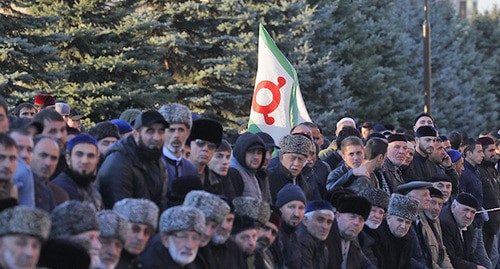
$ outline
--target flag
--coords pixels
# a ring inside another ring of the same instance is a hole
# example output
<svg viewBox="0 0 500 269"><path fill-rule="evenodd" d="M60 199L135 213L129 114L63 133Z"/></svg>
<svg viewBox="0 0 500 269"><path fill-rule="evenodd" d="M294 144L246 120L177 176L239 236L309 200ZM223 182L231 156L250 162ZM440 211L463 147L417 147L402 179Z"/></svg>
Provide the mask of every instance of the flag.
<svg viewBox="0 0 500 269"><path fill-rule="evenodd" d="M271 37L262 24L260 24L259 29L258 58L258 67L248 126L248 131L254 133L261 132L265 132L272 136L277 145L282 137L290 132L291 128L302 122L311 121L304 103L300 89L297 72L279 49Z"/></svg>

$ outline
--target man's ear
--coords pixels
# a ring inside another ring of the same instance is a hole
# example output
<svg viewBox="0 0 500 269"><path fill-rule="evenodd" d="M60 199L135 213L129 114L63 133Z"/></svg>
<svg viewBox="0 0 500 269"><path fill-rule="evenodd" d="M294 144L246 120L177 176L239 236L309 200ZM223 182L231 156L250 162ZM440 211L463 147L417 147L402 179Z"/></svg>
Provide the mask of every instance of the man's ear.
<svg viewBox="0 0 500 269"><path fill-rule="evenodd" d="M70 156L69 153L65 153L65 157L67 165L70 166L71 162L70 160Z"/></svg>
<svg viewBox="0 0 500 269"><path fill-rule="evenodd" d="M139 130L135 130L132 134L134 137L135 142L138 144L139 141L139 137L140 127Z"/></svg>
<svg viewBox="0 0 500 269"><path fill-rule="evenodd" d="M165 233L161 233L160 235L162 244L167 248L168 248L168 243L169 235Z"/></svg>

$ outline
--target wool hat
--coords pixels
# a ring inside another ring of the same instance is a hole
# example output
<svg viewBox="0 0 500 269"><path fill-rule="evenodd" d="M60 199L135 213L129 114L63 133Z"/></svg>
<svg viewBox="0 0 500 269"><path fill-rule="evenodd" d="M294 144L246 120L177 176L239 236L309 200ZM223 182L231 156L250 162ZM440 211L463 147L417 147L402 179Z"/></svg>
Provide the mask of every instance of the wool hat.
<svg viewBox="0 0 500 269"><path fill-rule="evenodd" d="M200 234L204 234L205 225L206 221L204 215L202 211L196 208L188 206L175 206L166 210L161 214L160 221L160 232L169 234L173 232L180 231L194 231Z"/></svg>
<svg viewBox="0 0 500 269"><path fill-rule="evenodd" d="M271 214L271 209L269 204L261 200L251 197L235 197L232 202L235 208L235 214L242 216L247 216L255 220L264 225L268 222Z"/></svg>
<svg viewBox="0 0 500 269"><path fill-rule="evenodd" d="M129 226L129 222L126 218L111 210L105 210L97 213L97 217L99 222L100 230L100 238L111 238L120 240L124 245L126 242L130 227Z"/></svg>
<svg viewBox="0 0 500 269"><path fill-rule="evenodd" d="M91 204L86 202L81 202L73 200L69 200L59 205L51 212L52 228L50 233L50 237L56 239L67 239L72 236L85 232L94 230L99 231L100 229L95 210Z"/></svg>
<svg viewBox="0 0 500 269"><path fill-rule="evenodd" d="M222 125L218 122L214 120L208 119L200 118L193 121L191 132L189 137L187 140L187 144L197 139L201 139L206 141L211 142L219 146L223 137L223 129Z"/></svg>
<svg viewBox="0 0 500 269"><path fill-rule="evenodd" d="M452 150L448 150L445 152L449 155L452 162L452 163L456 163L462 156L462 155L458 150L450 149Z"/></svg>
<svg viewBox="0 0 500 269"><path fill-rule="evenodd" d="M311 140L306 137L307 136L299 135L284 135L286 136L282 137L279 143L280 149L280 154L293 153L299 154L303 155L307 157L308 156L311 149Z"/></svg>
<svg viewBox="0 0 500 269"><path fill-rule="evenodd" d="M270 222L274 224L279 229L281 225L281 214L282 216L281 210L277 207L273 205L271 205L271 211L272 209L271 215L269 221Z"/></svg>
<svg viewBox="0 0 500 269"><path fill-rule="evenodd" d="M134 130L131 124L123 120L119 119L114 119L110 121L118 127L119 133L121 135L127 133L128 133Z"/></svg>
<svg viewBox="0 0 500 269"><path fill-rule="evenodd" d="M127 122L131 125L133 126L135 121L135 120L140 113L141 115L141 111L139 109L131 108L129 109L127 109L121 113L119 119Z"/></svg>
<svg viewBox="0 0 500 269"><path fill-rule="evenodd" d="M376 206L382 208L383 208L386 212L388 207L390 196L386 192L380 189L376 188L368 188L370 189L366 189L359 194L360 196L364 197L370 202L372 206Z"/></svg>
<svg viewBox="0 0 500 269"><path fill-rule="evenodd" d="M180 201L182 205L182 203L189 192L195 190L203 190L203 186L200 177L196 175L186 175L188 176L183 176L175 178L171 183L171 189L167 194L167 198L171 201Z"/></svg>
<svg viewBox="0 0 500 269"><path fill-rule="evenodd" d="M281 207L289 202L294 201L299 201L304 203L305 206L306 202L306 197L303 191L299 186L289 183L288 182L277 194L277 198L275 204L278 208L282 208Z"/></svg>
<svg viewBox="0 0 500 269"><path fill-rule="evenodd" d="M420 202L416 200L401 194L393 193L390 199L388 208L387 215L393 215L410 220L410 221L414 221L417 215L417 210Z"/></svg>
<svg viewBox="0 0 500 269"><path fill-rule="evenodd" d="M324 195L324 200L325 200L331 203L334 208L338 208L339 204L339 200L342 196L347 195L356 195L356 193L352 189L346 188L340 186L336 186L336 187L326 191Z"/></svg>
<svg viewBox="0 0 500 269"><path fill-rule="evenodd" d="M70 140L68 141L67 146L67 151L68 153L72 151L73 147L79 144L83 144L81 143L87 144L91 144L95 146L97 150L97 140L93 137L87 134L78 134Z"/></svg>
<svg viewBox="0 0 500 269"><path fill-rule="evenodd" d="M433 176L432 176L430 180L430 182L450 182L451 184L452 180L451 177L446 174L437 174Z"/></svg>
<svg viewBox="0 0 500 269"><path fill-rule="evenodd" d="M399 185L396 190L397 193L404 195L408 194L410 191L418 189L427 189L433 186L432 185L430 182L422 181L412 181L407 183Z"/></svg>
<svg viewBox="0 0 500 269"><path fill-rule="evenodd" d="M491 138L487 136L483 136L485 137L481 137L476 140L482 145L483 149L487 146L490 145L494 145L495 143L495 141Z"/></svg>
<svg viewBox="0 0 500 269"><path fill-rule="evenodd" d="M235 235L246 230L251 229L257 229L258 225L256 220L248 216L235 215L233 226L231 231L231 235Z"/></svg>
<svg viewBox="0 0 500 269"><path fill-rule="evenodd" d="M144 199L126 198L116 202L113 207L113 211L127 218L130 222L135 223L145 224L151 226L155 231L158 223L159 210L158 206L150 200Z"/></svg>
<svg viewBox="0 0 500 269"><path fill-rule="evenodd" d="M333 212L334 209L333 208L331 204L326 201L322 200L316 200L312 201L309 201L306 206L305 211L305 213L307 213L320 210L329 210Z"/></svg>
<svg viewBox="0 0 500 269"><path fill-rule="evenodd" d="M56 103L55 104L55 110L60 113L60 114L64 116L65 115L69 115L70 113L70 106L68 104L60 102Z"/></svg>
<svg viewBox="0 0 500 269"><path fill-rule="evenodd" d="M479 209L479 204L476 198L469 193L463 192L462 191L454 200L461 204L475 209Z"/></svg>
<svg viewBox="0 0 500 269"><path fill-rule="evenodd" d="M88 134L93 137L98 141L105 138L109 137L113 137L117 139L120 139L120 134L118 126L109 121L102 121L104 122L100 122L91 128L89 129Z"/></svg>
<svg viewBox="0 0 500 269"><path fill-rule="evenodd" d="M437 137L437 133L435 128L432 126L421 126L416 130L415 135L417 137Z"/></svg>
<svg viewBox="0 0 500 269"><path fill-rule="evenodd" d="M396 142L397 141L406 142L408 141L405 135L401 134L394 134L390 135L387 139L388 139L388 143Z"/></svg>
<svg viewBox="0 0 500 269"><path fill-rule="evenodd" d="M0 236L16 234L20 234L32 236L39 238L42 241L46 241L49 235L51 224L50 215L39 209L22 206L11 207L0 212Z"/></svg>
<svg viewBox="0 0 500 269"><path fill-rule="evenodd" d="M226 216L230 211L229 205L223 200L216 195L205 191L195 190L189 192L186 196L183 205L188 206L194 207L202 211L204 215L207 220L213 221L219 225L223 222Z"/></svg>
<svg viewBox="0 0 500 269"><path fill-rule="evenodd" d="M42 247L40 253L37 268L65 269L69 268L74 269L86 269L90 268L91 258L86 249L78 243L69 240L53 239L49 239Z"/></svg>
<svg viewBox="0 0 500 269"><path fill-rule="evenodd" d="M430 195L433 198L439 198L444 199L444 195L443 192L436 188L432 187L430 189L429 187Z"/></svg>
<svg viewBox="0 0 500 269"><path fill-rule="evenodd" d="M156 111L145 111L138 115L134 123L134 128L137 130L144 126L150 126L157 123L163 124L165 128L169 128L169 123L165 120L161 114Z"/></svg>
<svg viewBox="0 0 500 269"><path fill-rule="evenodd" d="M362 217L366 221L371 211L371 205L369 201L365 198L357 195L345 195L339 198L339 205L337 209L337 212L342 213L353 213L358 215Z"/></svg>
<svg viewBox="0 0 500 269"><path fill-rule="evenodd" d="M48 94L39 94L35 97L34 102L34 104L40 106L45 107L55 105L55 99L52 95Z"/></svg>
<svg viewBox="0 0 500 269"><path fill-rule="evenodd" d="M186 125L188 129L191 129L192 125L192 120L191 113L188 107L184 105L176 103L172 103L172 104L163 105L158 111L165 119L165 120L171 124L176 123L181 123Z"/></svg>
<svg viewBox="0 0 500 269"><path fill-rule="evenodd" d="M256 133L263 141L267 149L274 148L280 149L279 148L275 143L274 139L267 133L263 132L260 132Z"/></svg>

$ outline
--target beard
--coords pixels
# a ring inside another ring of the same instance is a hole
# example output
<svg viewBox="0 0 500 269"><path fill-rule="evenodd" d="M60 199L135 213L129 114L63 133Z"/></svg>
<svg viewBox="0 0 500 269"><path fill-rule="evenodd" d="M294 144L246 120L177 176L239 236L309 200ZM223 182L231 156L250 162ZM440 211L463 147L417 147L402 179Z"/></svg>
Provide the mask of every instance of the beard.
<svg viewBox="0 0 500 269"><path fill-rule="evenodd" d="M161 146L158 148L154 148L152 149L147 146L141 139L139 139L138 148L138 154L140 159L145 161L147 162L155 160L158 160L162 155L162 150Z"/></svg>
<svg viewBox="0 0 500 269"><path fill-rule="evenodd" d="M193 262L197 255L197 250L192 250L190 254L184 253L186 254L181 254L181 253L186 251L182 250L177 250L174 241L173 243L173 239L169 238L168 241L168 249L169 253L174 261L178 264L182 266L184 266Z"/></svg>
<svg viewBox="0 0 500 269"><path fill-rule="evenodd" d="M227 241L230 236L230 234L229 233L225 234L220 233L216 232L212 237L211 240L214 244L219 245L223 244Z"/></svg>
<svg viewBox="0 0 500 269"><path fill-rule="evenodd" d="M95 181L96 177L97 176L93 173L89 174L83 174L73 170L70 168L68 168L66 172L71 179L79 186L84 188L89 186L89 185Z"/></svg>
<svg viewBox="0 0 500 269"><path fill-rule="evenodd" d="M365 220L365 225L370 228L370 229L375 230L381 225L381 223L377 224L375 224L369 220L367 220L366 222Z"/></svg>
<svg viewBox="0 0 500 269"><path fill-rule="evenodd" d="M258 238L256 244L256 249L258 249L260 250L268 248L270 245L271 244L269 239L266 237L262 236Z"/></svg>

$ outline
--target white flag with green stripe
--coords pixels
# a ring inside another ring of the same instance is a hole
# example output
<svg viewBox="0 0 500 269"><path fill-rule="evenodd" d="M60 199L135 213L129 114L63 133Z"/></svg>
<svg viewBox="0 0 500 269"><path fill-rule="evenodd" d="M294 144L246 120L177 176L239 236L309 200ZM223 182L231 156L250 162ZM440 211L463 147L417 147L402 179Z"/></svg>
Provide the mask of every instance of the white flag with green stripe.
<svg viewBox="0 0 500 269"><path fill-rule="evenodd" d="M297 72L279 49L262 24L260 24L259 33L258 56L258 67L248 127L249 132L255 133L261 131L270 134L274 139L276 144L280 142L281 137L290 132L291 128L302 122L311 121L304 103L300 89Z"/></svg>

